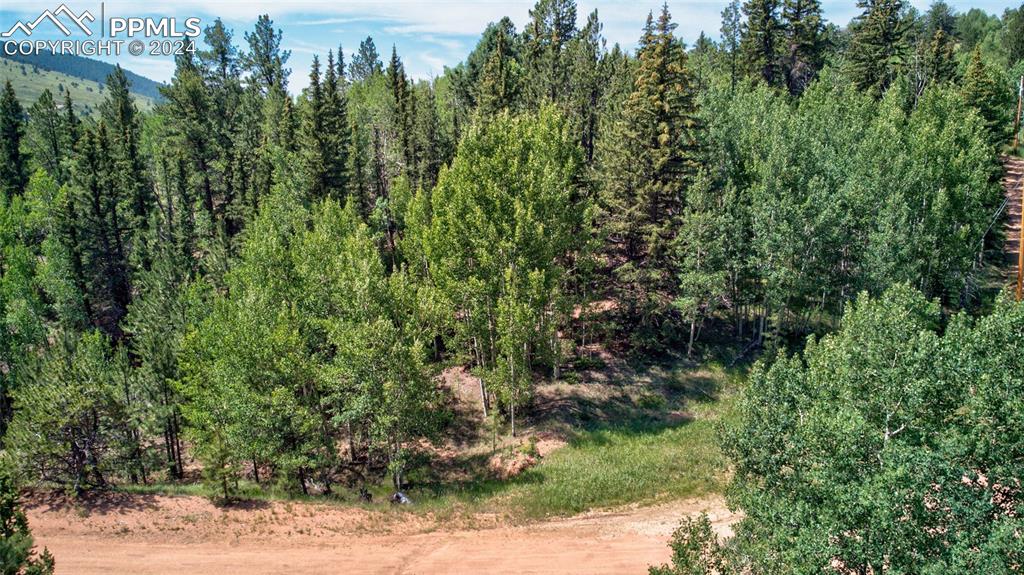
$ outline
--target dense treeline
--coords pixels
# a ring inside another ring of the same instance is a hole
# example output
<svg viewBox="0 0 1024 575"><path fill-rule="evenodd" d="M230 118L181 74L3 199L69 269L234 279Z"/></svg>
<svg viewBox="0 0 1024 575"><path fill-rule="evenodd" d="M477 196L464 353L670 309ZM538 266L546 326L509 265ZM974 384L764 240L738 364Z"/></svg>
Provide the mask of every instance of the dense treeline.
<svg viewBox="0 0 1024 575"><path fill-rule="evenodd" d="M727 431L723 443L736 467L730 497L745 513L734 538L723 545L716 540L706 517L685 522L673 537L673 565L652 569L651 574L696 575L755 573L876 573L881 572L1010 574L1018 572L1024 555L1024 532L1020 513L1022 468L1020 428L1024 407L1024 304L1000 300L991 314L975 320L962 313L944 323L939 306L907 285L896 285L876 299L863 294L848 307L839 330L818 340L811 337L801 355L779 354L771 364L758 364L738 408L738 423Z"/></svg>
<svg viewBox="0 0 1024 575"><path fill-rule="evenodd" d="M181 56L162 103L149 115L135 109L123 69L111 74L99 118L77 118L68 95L60 104L47 92L26 112L8 85L0 101L0 307L4 309L0 350L0 438L23 476L81 490L116 483L182 479L190 456L227 498L241 477L306 493L326 493L390 476L397 488L405 482L417 443L443 432L449 419L435 377L443 364L467 364L482 378L483 412L513 432L537 378L556 377L580 344L595 337L634 353L699 352L707 330L744 348L783 346L789 339L832 328L853 296L909 284L950 311L989 306L981 285L987 250L999 243L989 229L1001 203L996 150L1008 137L1014 74L1022 71L1024 10L1010 10L1000 18L973 11L958 16L940 2L922 16L898 0L864 3L864 14L844 29L825 23L818 2L735 2L724 10L721 43L702 35L689 50L677 35L667 7L648 17L635 53L605 45L597 12L580 19L572 0L540 0L522 32L507 18L490 25L465 61L432 81L410 79L395 49L385 65L371 37L348 56L340 48L312 61L309 86L295 98L289 91L289 53L266 15L238 42L219 20L207 28L193 55Z"/></svg>

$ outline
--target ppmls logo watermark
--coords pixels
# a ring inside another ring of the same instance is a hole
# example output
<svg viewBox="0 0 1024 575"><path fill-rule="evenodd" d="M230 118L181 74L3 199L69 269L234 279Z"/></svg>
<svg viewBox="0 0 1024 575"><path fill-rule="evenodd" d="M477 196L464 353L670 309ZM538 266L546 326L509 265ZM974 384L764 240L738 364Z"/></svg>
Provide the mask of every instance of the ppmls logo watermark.
<svg viewBox="0 0 1024 575"><path fill-rule="evenodd" d="M97 18L91 10L75 11L63 3L53 10L46 9L36 17L17 21L0 35L3 40L3 54L8 56L33 54L45 51L60 54L87 56L105 55L116 56L126 53L136 56L146 54L160 56L176 55L195 51L194 39L202 32L200 19L195 17L181 19L167 18L107 16L104 3L100 3ZM54 35L54 31L61 34L66 38L55 40L38 38L44 34ZM86 38L71 38L83 34Z"/></svg>

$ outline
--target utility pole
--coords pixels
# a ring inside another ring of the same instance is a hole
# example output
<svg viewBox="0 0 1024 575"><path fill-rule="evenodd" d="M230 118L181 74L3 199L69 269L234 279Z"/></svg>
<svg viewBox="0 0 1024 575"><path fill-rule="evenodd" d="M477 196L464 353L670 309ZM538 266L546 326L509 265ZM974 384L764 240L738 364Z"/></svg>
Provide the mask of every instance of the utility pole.
<svg viewBox="0 0 1024 575"><path fill-rule="evenodd" d="M1024 297L1024 177L1018 183L1018 190L1020 194L1021 211L1018 244L1018 268L1016 298L1019 303ZM1014 127L1014 150L1018 150L1021 125L1022 104L1024 104L1024 75L1021 75L1019 83L1017 112Z"/></svg>
<svg viewBox="0 0 1024 575"><path fill-rule="evenodd" d="M1016 298L1018 302L1022 301L1022 296L1024 296L1024 176L1018 183L1018 190L1020 194L1021 211L1020 218L1020 225L1018 243L1018 266L1017 281Z"/></svg>

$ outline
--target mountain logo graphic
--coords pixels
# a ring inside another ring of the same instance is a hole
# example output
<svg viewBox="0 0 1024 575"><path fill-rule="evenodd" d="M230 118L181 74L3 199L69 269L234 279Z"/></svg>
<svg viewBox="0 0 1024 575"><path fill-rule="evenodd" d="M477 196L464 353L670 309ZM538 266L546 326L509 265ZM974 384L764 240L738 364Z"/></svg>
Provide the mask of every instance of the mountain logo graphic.
<svg viewBox="0 0 1024 575"><path fill-rule="evenodd" d="M92 32L84 21L92 22L96 20L88 10L84 11L81 15L77 15L64 4L62 4L54 11L46 10L39 15L35 20L27 24L21 21L16 22L8 31L0 33L0 37L5 38L11 37L16 31L20 31L27 36L31 36L32 32L45 20L49 20L66 36L71 36L72 32L61 20L58 16L65 16L70 19L73 23L87 35L91 36Z"/></svg>

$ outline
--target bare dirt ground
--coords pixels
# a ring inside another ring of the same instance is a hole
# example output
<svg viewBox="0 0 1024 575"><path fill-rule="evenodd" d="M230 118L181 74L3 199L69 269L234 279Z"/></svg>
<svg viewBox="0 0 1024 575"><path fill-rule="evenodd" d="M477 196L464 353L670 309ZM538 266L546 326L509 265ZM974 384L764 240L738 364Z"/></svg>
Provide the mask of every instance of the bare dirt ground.
<svg viewBox="0 0 1024 575"><path fill-rule="evenodd" d="M632 507L534 523L514 524L499 517L481 514L456 518L438 517L398 510L381 511L311 503L261 502L221 508L200 497L111 494L74 506L59 498L47 500L36 497L26 507L37 545L48 547L57 560L57 574L238 574L243 575L344 573L348 574L517 573L640 574L651 564L666 562L671 554L666 543L681 517L707 512L720 536L728 536L739 516L729 511L720 497L681 501L655 507Z"/></svg>

